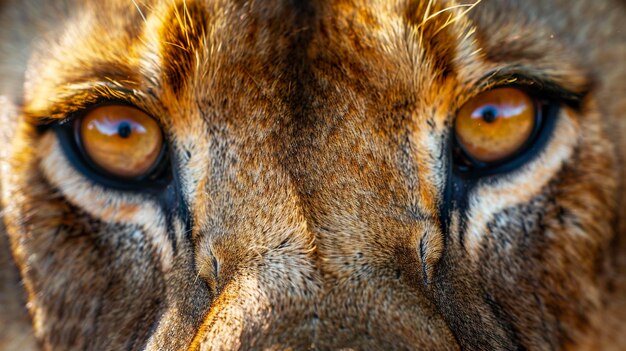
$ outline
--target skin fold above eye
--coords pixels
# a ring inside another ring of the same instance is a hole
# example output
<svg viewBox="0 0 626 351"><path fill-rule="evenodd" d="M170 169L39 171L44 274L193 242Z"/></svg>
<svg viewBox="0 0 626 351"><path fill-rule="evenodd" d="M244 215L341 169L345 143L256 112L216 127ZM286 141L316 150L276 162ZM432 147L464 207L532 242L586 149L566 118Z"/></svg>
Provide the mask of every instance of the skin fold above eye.
<svg viewBox="0 0 626 351"><path fill-rule="evenodd" d="M135 108L122 105L107 105L93 109L77 122L76 138L84 153L98 168L114 176L122 178L133 178L140 177L150 172L158 161L163 145L163 139L161 129L153 119L143 112Z"/></svg>

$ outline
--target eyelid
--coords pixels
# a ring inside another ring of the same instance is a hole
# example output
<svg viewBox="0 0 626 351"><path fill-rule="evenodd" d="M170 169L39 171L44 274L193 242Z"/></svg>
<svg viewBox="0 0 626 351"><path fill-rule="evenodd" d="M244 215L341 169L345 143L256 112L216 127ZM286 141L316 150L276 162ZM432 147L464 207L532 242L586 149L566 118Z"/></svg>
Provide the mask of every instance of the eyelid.
<svg viewBox="0 0 626 351"><path fill-rule="evenodd" d="M52 128L72 124L77 119L82 117L87 113L92 110L99 107L109 105L122 105L137 108L153 118L159 125L160 123L159 119L154 117L155 115L145 110L142 106L143 104L138 105L129 100L113 99L102 97L92 103L90 102L86 104L84 103L79 104L79 108L72 109L65 112L51 112L53 117L47 117L35 118L35 124L37 131L41 134Z"/></svg>
<svg viewBox="0 0 626 351"><path fill-rule="evenodd" d="M70 84L63 91L48 99L49 103L45 106L37 108L33 110L27 105L25 109L25 113L35 126L39 129L50 129L46 126L58 125L69 122L85 111L95 107L107 104L115 104L126 105L138 108L159 121L160 113L153 113L149 107L160 107L159 101L155 99L153 95L147 94L139 90L125 87L122 84L111 81L100 81L98 82L90 82Z"/></svg>
<svg viewBox="0 0 626 351"><path fill-rule="evenodd" d="M583 100L589 93L591 89L591 84L587 84L584 90L577 92L569 90L558 83L555 80L515 71L511 72L504 72L500 71L488 75L481 79L481 83L478 86L475 93L470 97L467 100L483 92L494 89L505 87L515 87L526 91L541 102L556 101L577 111L580 111Z"/></svg>

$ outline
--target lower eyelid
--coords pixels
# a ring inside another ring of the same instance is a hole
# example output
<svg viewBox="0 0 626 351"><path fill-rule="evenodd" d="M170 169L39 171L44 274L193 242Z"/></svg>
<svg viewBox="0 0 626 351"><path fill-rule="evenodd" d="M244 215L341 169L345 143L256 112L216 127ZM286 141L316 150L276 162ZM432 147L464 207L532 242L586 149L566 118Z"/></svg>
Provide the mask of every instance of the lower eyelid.
<svg viewBox="0 0 626 351"><path fill-rule="evenodd" d="M47 132L41 137L37 150L40 156L40 167L43 174L51 185L58 189L71 204L106 222L113 223L128 223L146 226L154 226L155 213L160 213L160 207L155 199L151 199L147 196L139 194L131 194L106 188L92 182L73 167L61 148L60 141L55 133Z"/></svg>

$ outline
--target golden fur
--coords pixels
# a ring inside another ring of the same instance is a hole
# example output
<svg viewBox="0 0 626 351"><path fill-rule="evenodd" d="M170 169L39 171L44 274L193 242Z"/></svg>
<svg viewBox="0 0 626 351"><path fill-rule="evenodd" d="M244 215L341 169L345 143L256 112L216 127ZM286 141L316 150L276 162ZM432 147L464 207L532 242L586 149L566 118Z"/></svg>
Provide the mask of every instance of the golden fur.
<svg viewBox="0 0 626 351"><path fill-rule="evenodd" d="M254 0L83 0L9 0L0 2L0 141L0 186L4 231L0 238L0 325L0 349L109 350L355 349L488 350L626 350L626 199L624 168L626 153L626 3L618 0L484 0L480 2L437 0ZM553 136L536 156L512 172L482 179L467 190L451 187L449 141L455 110L482 90L515 81L520 75L567 92L574 105L560 109ZM160 195L115 190L94 182L72 166L59 143L60 136L40 126L62 120L102 99L128 101L153 115L168 137L175 178Z"/></svg>

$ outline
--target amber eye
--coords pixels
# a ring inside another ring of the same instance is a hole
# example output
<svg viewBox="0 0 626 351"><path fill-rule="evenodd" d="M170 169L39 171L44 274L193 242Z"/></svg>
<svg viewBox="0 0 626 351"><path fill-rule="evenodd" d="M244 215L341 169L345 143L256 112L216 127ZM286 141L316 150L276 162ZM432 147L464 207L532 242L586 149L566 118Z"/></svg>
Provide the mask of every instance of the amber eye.
<svg viewBox="0 0 626 351"><path fill-rule="evenodd" d="M464 152L474 160L485 163L492 163L504 160L516 154L528 142L532 135L535 127L537 110L532 98L522 90L514 88L498 88L480 94L465 104L458 113L455 124L455 132L457 141Z"/></svg>
<svg viewBox="0 0 626 351"><path fill-rule="evenodd" d="M75 132L78 144L82 148L83 152L96 167L113 176L127 179L138 178L149 174L156 166L159 161L163 147L162 131L156 122L150 116L138 109L123 105L105 105L91 110L77 122Z"/></svg>

